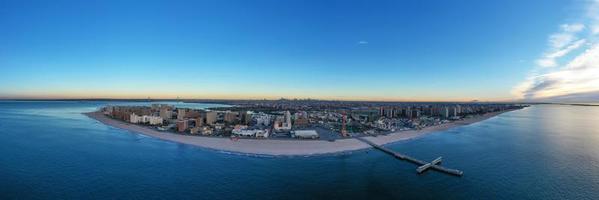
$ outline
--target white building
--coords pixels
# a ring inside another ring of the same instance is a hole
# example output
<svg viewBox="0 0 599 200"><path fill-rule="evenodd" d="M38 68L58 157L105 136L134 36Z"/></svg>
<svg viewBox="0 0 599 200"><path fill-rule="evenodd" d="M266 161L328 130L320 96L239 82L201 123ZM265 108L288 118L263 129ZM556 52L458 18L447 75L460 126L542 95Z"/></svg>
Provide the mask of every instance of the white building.
<svg viewBox="0 0 599 200"><path fill-rule="evenodd" d="M314 139L319 138L319 134L314 130L297 130L293 132L294 136L295 137L307 139Z"/></svg>
<svg viewBox="0 0 599 200"><path fill-rule="evenodd" d="M267 129L263 130L256 130L256 132L255 137L260 138L268 138L269 136L269 130Z"/></svg>
<svg viewBox="0 0 599 200"><path fill-rule="evenodd" d="M163 120L161 117L157 116L149 116L147 115L139 116L133 113L130 116L130 123L136 123L134 124L143 123L148 123L152 125L159 125L163 124Z"/></svg>
<svg viewBox="0 0 599 200"><path fill-rule="evenodd" d="M238 129L234 129L232 132L233 135L247 137L267 138L269 137L269 131L267 130L256 129L250 130Z"/></svg>
<svg viewBox="0 0 599 200"><path fill-rule="evenodd" d="M261 126L270 126L271 124L272 119L272 115L270 115L263 113L256 113L258 114L253 114L252 117L253 121L255 121L256 125Z"/></svg>
<svg viewBox="0 0 599 200"><path fill-rule="evenodd" d="M134 124L141 123L142 121L142 116L139 116L133 113L131 113L130 116L130 123L136 123Z"/></svg>
<svg viewBox="0 0 599 200"><path fill-rule="evenodd" d="M158 116L149 116L148 123L151 125L162 125L163 123L163 118L162 118Z"/></svg>
<svg viewBox="0 0 599 200"><path fill-rule="evenodd" d="M283 117L280 117L280 116L276 118L273 128L276 130L274 131L288 131L292 129L291 116L291 115L289 111L286 111Z"/></svg>

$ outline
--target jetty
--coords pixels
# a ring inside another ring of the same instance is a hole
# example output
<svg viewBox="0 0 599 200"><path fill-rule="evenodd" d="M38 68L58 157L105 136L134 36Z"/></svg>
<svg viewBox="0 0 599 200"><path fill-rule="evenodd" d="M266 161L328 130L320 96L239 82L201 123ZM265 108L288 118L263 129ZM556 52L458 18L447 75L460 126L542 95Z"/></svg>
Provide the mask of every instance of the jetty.
<svg viewBox="0 0 599 200"><path fill-rule="evenodd" d="M438 157L438 158L430 162L426 162L394 151L381 145L376 144L364 138L360 137L355 137L356 139L361 141L370 145L374 148L390 155L398 159L407 161L415 164L420 166L416 170L417 173L420 174L430 169L456 176L463 176L463 171L458 170L456 169L452 169L441 166L440 165L442 161L442 157Z"/></svg>

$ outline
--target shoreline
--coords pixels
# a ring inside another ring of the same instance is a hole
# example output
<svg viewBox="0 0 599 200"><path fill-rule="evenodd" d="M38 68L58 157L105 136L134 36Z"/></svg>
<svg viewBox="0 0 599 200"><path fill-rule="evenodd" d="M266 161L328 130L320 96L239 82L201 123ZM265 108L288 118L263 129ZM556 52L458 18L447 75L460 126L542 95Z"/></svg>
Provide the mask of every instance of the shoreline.
<svg viewBox="0 0 599 200"><path fill-rule="evenodd" d="M354 138L339 139L334 141L314 140L280 140L258 139L245 139L233 140L223 137L210 137L183 135L167 132L162 132L152 128L120 121L108 117L98 111L82 113L88 117L106 125L163 140L185 144L216 151L248 155L269 156L311 156L350 153L355 151L366 150L372 148L371 146ZM420 130L397 131L385 135L373 136L364 136L363 138L379 145L384 145L417 138L434 133L440 132L457 127L471 124L482 121L512 110L508 110L498 112L488 113L474 117L462 120L425 128Z"/></svg>

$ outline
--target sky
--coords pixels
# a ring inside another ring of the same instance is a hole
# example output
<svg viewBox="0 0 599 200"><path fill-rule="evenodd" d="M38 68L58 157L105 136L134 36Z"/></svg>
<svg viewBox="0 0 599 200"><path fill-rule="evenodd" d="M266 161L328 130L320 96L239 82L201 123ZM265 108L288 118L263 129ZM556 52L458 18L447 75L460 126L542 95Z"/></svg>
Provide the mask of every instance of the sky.
<svg viewBox="0 0 599 200"><path fill-rule="evenodd" d="M135 1L131 0L65 1L0 0L0 98L155 98L252 99L305 98L347 100L415 101L503 101L526 100L599 102L599 1L504 0L500 1L459 0L453 1L425 1L285 0Z"/></svg>

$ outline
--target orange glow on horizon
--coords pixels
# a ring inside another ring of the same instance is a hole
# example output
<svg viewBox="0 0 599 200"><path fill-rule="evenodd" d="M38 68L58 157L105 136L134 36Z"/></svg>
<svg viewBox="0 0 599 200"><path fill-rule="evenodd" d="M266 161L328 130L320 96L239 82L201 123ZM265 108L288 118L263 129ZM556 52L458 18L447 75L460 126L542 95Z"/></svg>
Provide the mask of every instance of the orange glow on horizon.
<svg viewBox="0 0 599 200"><path fill-rule="evenodd" d="M428 97L402 97L390 96L386 97L378 96L340 95L333 96L319 95L305 95L301 94L295 95L274 94L250 93L205 93L188 95L194 92L186 92L186 95L181 95L177 93L163 92L158 91L150 94L139 92L103 92L73 92L51 93L50 92L42 93L10 94L6 95L0 94L0 99L33 99L37 100L50 99L149 99L157 100L164 99L206 99L229 100L274 100L283 98L288 99L306 99L329 100L359 101L404 102L470 102L474 101L487 102L487 101L496 102L514 101L514 99L491 98L487 99L476 98L472 98Z"/></svg>

